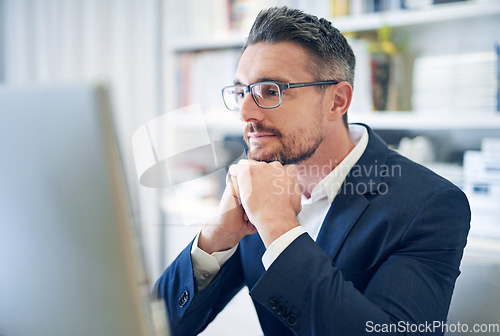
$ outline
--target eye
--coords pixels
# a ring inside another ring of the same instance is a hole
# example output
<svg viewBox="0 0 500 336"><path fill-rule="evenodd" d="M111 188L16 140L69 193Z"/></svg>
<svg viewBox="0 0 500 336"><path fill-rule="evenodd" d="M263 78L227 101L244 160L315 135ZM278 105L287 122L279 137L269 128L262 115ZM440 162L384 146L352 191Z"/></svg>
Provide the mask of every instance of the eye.
<svg viewBox="0 0 500 336"><path fill-rule="evenodd" d="M275 85L269 84L263 86L262 91L264 97L274 97L279 96L279 88Z"/></svg>
<svg viewBox="0 0 500 336"><path fill-rule="evenodd" d="M234 92L235 96L239 99L241 98L242 100L245 96L245 90L242 88L235 88Z"/></svg>

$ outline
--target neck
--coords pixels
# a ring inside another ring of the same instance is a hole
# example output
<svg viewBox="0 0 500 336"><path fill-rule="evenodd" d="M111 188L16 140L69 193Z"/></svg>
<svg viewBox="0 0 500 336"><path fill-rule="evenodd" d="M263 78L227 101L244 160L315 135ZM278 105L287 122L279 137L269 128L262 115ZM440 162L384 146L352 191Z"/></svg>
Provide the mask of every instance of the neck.
<svg viewBox="0 0 500 336"><path fill-rule="evenodd" d="M308 159L295 165L299 186L302 193L306 198L310 198L312 191L317 184L322 180L351 152L355 145L350 137L348 130L344 126L343 129L338 132L334 132L337 136L324 139L314 154Z"/></svg>

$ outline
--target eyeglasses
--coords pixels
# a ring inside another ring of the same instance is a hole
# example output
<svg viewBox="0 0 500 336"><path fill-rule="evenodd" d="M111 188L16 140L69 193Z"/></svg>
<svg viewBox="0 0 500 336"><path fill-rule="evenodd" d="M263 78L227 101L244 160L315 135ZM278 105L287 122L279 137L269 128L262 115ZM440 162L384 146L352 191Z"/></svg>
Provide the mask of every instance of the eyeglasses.
<svg viewBox="0 0 500 336"><path fill-rule="evenodd" d="M246 95L250 93L254 101L260 108L269 109L275 108L281 105L283 96L283 91L288 89L305 87L309 86L326 85L331 85L338 84L338 81L331 80L327 81L309 82L283 84L274 82L262 82L249 85L248 86L238 85L227 86L222 89L223 100L226 108L232 111L239 111Z"/></svg>

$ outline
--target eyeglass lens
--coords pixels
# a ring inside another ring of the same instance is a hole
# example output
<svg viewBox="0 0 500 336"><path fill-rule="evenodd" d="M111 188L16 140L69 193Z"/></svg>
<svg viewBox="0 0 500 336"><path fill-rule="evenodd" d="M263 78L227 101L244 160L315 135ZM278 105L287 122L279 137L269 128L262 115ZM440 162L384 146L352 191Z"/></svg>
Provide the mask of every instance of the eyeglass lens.
<svg viewBox="0 0 500 336"><path fill-rule="evenodd" d="M271 108L276 107L280 105L280 89L278 85L274 83L258 83L251 86L250 90L253 98L257 105L263 108ZM239 110L245 96L246 88L241 86L235 86L226 88L223 93L223 97L227 107L231 110Z"/></svg>
<svg viewBox="0 0 500 336"><path fill-rule="evenodd" d="M235 87L228 87L224 88L223 93L223 99L226 106L229 110L233 110L234 111L239 110L240 104L240 102L242 102L245 95L245 88L241 87L233 86Z"/></svg>
<svg viewBox="0 0 500 336"><path fill-rule="evenodd" d="M272 83L267 83L263 84L258 84L252 87L251 91L252 91L253 96L257 103L261 107L275 107L279 105L280 101L280 89L276 84Z"/></svg>

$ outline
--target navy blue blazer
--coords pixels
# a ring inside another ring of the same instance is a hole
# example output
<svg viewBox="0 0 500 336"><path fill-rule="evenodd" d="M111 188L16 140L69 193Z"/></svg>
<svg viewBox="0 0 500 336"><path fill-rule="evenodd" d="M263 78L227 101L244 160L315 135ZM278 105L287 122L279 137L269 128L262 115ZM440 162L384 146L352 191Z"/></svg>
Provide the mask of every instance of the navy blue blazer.
<svg viewBox="0 0 500 336"><path fill-rule="evenodd" d="M190 258L191 243L168 268L155 285L154 295L164 300L168 311L173 335L195 335L205 328L243 286L248 287L265 335L373 335L375 331L387 331L378 334L402 335L412 330L412 335L442 335L442 328L430 328L433 324L446 321L449 306L470 224L470 211L467 199L459 188L425 168L392 151L368 126L369 140L366 150L345 180L325 219L315 243L307 234L303 234L284 250L266 272L261 261L265 248L258 234L247 236L241 242L235 254L228 260L208 287L198 292Z"/></svg>

